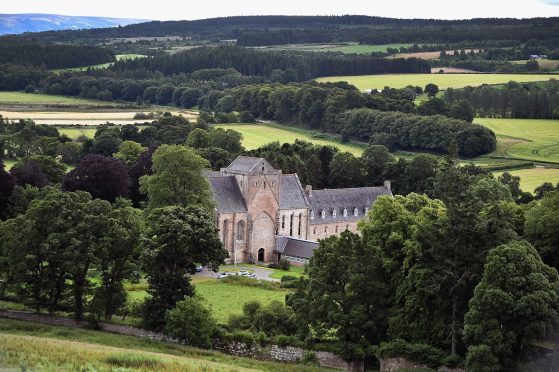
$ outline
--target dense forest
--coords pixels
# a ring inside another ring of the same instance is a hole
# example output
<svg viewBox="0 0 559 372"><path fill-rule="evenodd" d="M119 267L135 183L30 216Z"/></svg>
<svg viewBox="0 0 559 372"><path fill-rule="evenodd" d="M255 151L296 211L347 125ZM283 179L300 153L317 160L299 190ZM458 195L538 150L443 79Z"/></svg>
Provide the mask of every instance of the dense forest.
<svg viewBox="0 0 559 372"><path fill-rule="evenodd" d="M2 37L0 40L0 64L10 64L40 66L50 69L66 68L86 66L106 63L115 61L114 53L110 49L101 47L91 46L52 44L44 44L34 41L29 41L23 38L17 37Z"/></svg>

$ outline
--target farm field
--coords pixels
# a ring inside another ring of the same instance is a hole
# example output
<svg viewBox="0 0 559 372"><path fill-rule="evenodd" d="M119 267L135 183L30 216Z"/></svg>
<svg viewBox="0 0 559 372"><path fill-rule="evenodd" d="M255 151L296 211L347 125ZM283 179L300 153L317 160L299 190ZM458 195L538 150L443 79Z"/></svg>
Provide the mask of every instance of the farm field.
<svg viewBox="0 0 559 372"><path fill-rule="evenodd" d="M427 52L404 53L400 53L393 55L387 58L417 58L429 60L435 59L439 59L441 51L425 51ZM447 50L446 53L450 55L454 54L454 50ZM469 53L473 49L465 48L466 52ZM479 49L474 49L474 53L479 53Z"/></svg>
<svg viewBox="0 0 559 372"><path fill-rule="evenodd" d="M296 139L305 140L320 145L329 145L337 147L342 151L346 151L359 156L363 151L363 147L355 143L344 144L333 139L318 138L314 137L317 133L295 128L290 128L279 125L271 124L221 124L214 127L236 130L243 135L243 145L247 150L255 149L270 142L278 141L281 143L293 143Z"/></svg>
<svg viewBox="0 0 559 372"><path fill-rule="evenodd" d="M519 119L504 119L478 118L473 122L487 127L494 131L498 138L498 144L497 155L513 158L526 160L559 163L559 120Z"/></svg>
<svg viewBox="0 0 559 372"><path fill-rule="evenodd" d="M288 291L282 290L273 290L255 287L226 283L218 279L216 279L196 276L192 278L192 282L195 286L197 294L201 295L205 299L206 303L211 309L214 316L219 323L226 323L231 314L242 314L242 307L246 302L256 300L264 304L277 300L283 302ZM148 293L142 289L135 291L129 291L128 293L131 299L143 299Z"/></svg>
<svg viewBox="0 0 559 372"><path fill-rule="evenodd" d="M145 371L149 370L168 371L256 371L291 371L294 367L303 371L318 371L318 368L296 365L261 361L228 355L213 351L197 349L192 347L109 333L92 330L53 326L13 320L0 319L0 348L3 352L0 361L0 369L53 371L68 370L123 371Z"/></svg>
<svg viewBox="0 0 559 372"><path fill-rule="evenodd" d="M539 59L537 61L541 70L544 69L555 70L559 68L559 60ZM516 61L512 61L512 63L519 64L524 64L528 62L528 60L518 60Z"/></svg>
<svg viewBox="0 0 559 372"><path fill-rule="evenodd" d="M542 167L538 166L533 168L527 169L523 169L506 171L511 175L520 177L520 186L523 191L531 192L533 193L535 188L541 185L546 182L550 182L555 186L559 181L559 169L555 168L550 168ZM497 176L501 175L505 171L501 171L492 173Z"/></svg>
<svg viewBox="0 0 559 372"><path fill-rule="evenodd" d="M77 71L84 71L88 69L88 68L95 69L100 69L110 67L113 63L114 62L110 62L108 63L100 64L87 66L68 68L51 70L54 72L58 73L62 72ZM146 57L145 55L137 54L120 54L115 56L117 60L117 61L124 60L140 58L142 58Z"/></svg>
<svg viewBox="0 0 559 372"><path fill-rule="evenodd" d="M72 125L76 124L83 125L90 125L94 126L104 124L108 122L119 125L149 122L152 120L134 119L135 113L143 113L147 114L151 111L135 110L127 110L79 111L80 110L72 111L4 111L0 109L0 115L13 120L24 119L33 119L37 124L56 125ZM182 115L191 120L195 120L197 115L195 112L183 110L174 110L170 109L164 111L168 111L175 115Z"/></svg>
<svg viewBox="0 0 559 372"><path fill-rule="evenodd" d="M58 105L91 106L116 106L119 104L111 102L62 96L54 95L29 93L9 91L2 91L0 94L0 107L7 104L14 105Z"/></svg>
<svg viewBox="0 0 559 372"><path fill-rule="evenodd" d="M410 85L423 87L429 83L433 83L439 86L440 89L455 88L462 88L468 86L478 86L484 84L503 84L513 80L519 82L546 81L552 78L559 78L559 74L385 74L383 75L340 76L326 77L315 79L319 82L329 82L346 81L363 91L369 89L381 89L387 86L394 88L401 88Z"/></svg>
<svg viewBox="0 0 559 372"><path fill-rule="evenodd" d="M346 54L369 54L373 52L386 52L388 48L410 47L414 44L401 44L397 43L393 44L369 45L354 43L332 43L328 44L293 44L261 47L258 49L273 50L290 50L314 52L340 52Z"/></svg>

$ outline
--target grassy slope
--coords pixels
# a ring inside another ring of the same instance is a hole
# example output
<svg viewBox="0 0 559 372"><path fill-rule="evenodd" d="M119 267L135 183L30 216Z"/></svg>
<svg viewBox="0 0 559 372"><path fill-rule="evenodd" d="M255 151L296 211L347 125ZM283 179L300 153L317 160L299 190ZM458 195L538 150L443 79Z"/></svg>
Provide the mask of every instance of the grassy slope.
<svg viewBox="0 0 559 372"><path fill-rule="evenodd" d="M536 168L514 170L506 171L514 176L519 176L521 179L520 184L521 190L529 192L534 192L534 189L539 186L546 182L550 182L555 186L559 181L559 169L554 168L534 167ZM494 172L494 176L498 176L504 172Z"/></svg>
<svg viewBox="0 0 559 372"><path fill-rule="evenodd" d="M313 138L314 132L287 127L279 125L257 124L224 124L215 126L229 129L233 129L243 134L243 145L248 149L255 149L265 144L276 141L283 143L293 143L297 139L309 141L321 145L329 145L337 147L342 151L346 151L358 156L363 152L363 148L355 144L343 144L332 139Z"/></svg>
<svg viewBox="0 0 559 372"><path fill-rule="evenodd" d="M0 348L3 352L0 361L0 369L8 367L29 367L48 371L69 370L87 370L88 366L92 370L115 370L119 367L130 368L124 370L201 370L208 371L233 370L292 371L293 369L310 371L319 369L304 366L283 364L236 357L212 351L202 350L189 347L144 339L83 329L66 328L5 319L0 319Z"/></svg>
<svg viewBox="0 0 559 372"><path fill-rule="evenodd" d="M547 74L390 74L386 75L339 76L315 79L320 82L325 82L346 81L354 85L361 90L374 89L381 89L385 86L389 86L393 88L402 88L408 85L420 86L423 87L429 83L433 83L439 86L440 89L453 88L462 88L468 86L478 86L484 84L501 84L506 83L512 80L519 82L544 81L553 78L559 78L559 75Z"/></svg>
<svg viewBox="0 0 559 372"><path fill-rule="evenodd" d="M114 62L110 62L108 63L78 67L77 67L61 69L55 69L51 71L58 73L60 72L75 71L84 71L88 69L88 68L95 69L99 69L106 68L110 67L113 63ZM121 60L133 59L146 57L145 55L135 54L120 54L115 56L118 61Z"/></svg>

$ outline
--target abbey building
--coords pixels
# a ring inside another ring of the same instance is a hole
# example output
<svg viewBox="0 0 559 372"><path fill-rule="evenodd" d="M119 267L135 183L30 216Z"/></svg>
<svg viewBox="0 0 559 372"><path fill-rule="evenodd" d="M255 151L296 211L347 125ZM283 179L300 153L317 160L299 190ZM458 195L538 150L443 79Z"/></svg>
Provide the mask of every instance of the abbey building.
<svg viewBox="0 0 559 372"><path fill-rule="evenodd" d="M378 187L314 190L309 186L303 188L296 174L282 174L281 170L274 169L264 158L239 156L227 167L217 172L209 172L207 176L217 205L216 222L220 231L220 236L229 254L231 262L275 262L284 257L295 264L304 264L312 255L313 250L318 246L317 240L338 234L345 230L356 231L357 223L365 214L378 197L384 195L392 196L389 181L384 186Z"/></svg>

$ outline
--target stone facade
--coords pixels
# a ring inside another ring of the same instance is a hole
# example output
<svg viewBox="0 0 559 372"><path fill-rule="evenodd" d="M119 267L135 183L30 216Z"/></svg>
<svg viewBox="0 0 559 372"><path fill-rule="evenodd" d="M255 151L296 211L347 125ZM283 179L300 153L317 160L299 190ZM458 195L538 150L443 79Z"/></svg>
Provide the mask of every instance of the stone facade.
<svg viewBox="0 0 559 372"><path fill-rule="evenodd" d="M379 195L391 195L389 182L381 187L372 187L314 191L308 185L304 190L296 174L283 174L281 170L274 169L265 159L240 156L227 167L218 172L209 172L207 176L217 204L216 223L220 231L220 236L229 254L229 262L277 262L281 257L281 253L276 250L278 236L314 242L348 230L356 232L358 222L366 213ZM296 264L303 264L310 256L298 255L292 251L289 257Z"/></svg>

